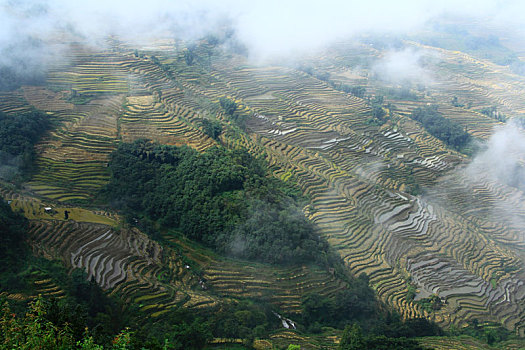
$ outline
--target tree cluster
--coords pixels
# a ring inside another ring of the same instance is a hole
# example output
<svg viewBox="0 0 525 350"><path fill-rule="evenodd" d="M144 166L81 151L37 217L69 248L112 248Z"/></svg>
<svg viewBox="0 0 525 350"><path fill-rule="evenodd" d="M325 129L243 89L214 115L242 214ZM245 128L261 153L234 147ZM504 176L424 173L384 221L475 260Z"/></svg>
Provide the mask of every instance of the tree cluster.
<svg viewBox="0 0 525 350"><path fill-rule="evenodd" d="M246 115L238 112L238 106L236 102L226 97L222 97L219 101L220 108L225 112L226 117L237 125L240 129L245 130L246 128Z"/></svg>
<svg viewBox="0 0 525 350"><path fill-rule="evenodd" d="M368 285L368 279L364 274L358 278L352 279L344 290L337 292L335 296L331 297L327 297L314 293L306 295L302 302L302 312L303 324L313 333L320 329L322 325L342 329L348 324L354 322L360 322L364 324L371 319L379 319L380 313L374 292Z"/></svg>
<svg viewBox="0 0 525 350"><path fill-rule="evenodd" d="M380 95L376 95L373 99L369 96L367 98L369 104L372 110L371 113L372 117L367 120L367 124L371 125L380 126L386 122L388 118L386 111L383 107L384 101L384 96Z"/></svg>
<svg viewBox="0 0 525 350"><path fill-rule="evenodd" d="M360 328L356 323L351 326L347 326L343 334L339 347L340 350L396 350L400 349L409 350L425 350L415 340L409 339L403 337L399 338L392 338L381 335L380 336L372 335L365 336Z"/></svg>
<svg viewBox="0 0 525 350"><path fill-rule="evenodd" d="M392 99L399 100L411 101L415 101L419 100L419 96L413 91L408 87L404 86L403 87L395 88L388 88L385 92L388 97Z"/></svg>
<svg viewBox="0 0 525 350"><path fill-rule="evenodd" d="M270 263L290 263L319 262L325 260L328 253L328 244L317 235L312 224L304 217L299 204L297 194L284 183L270 176L263 162L243 150L230 151L223 148L213 148L201 154L190 148L159 145L143 140L130 144L121 144L111 157L109 164L111 179L105 191L106 197L126 213L131 223L136 223L151 233L162 231L179 234L202 243L224 254Z"/></svg>
<svg viewBox="0 0 525 350"><path fill-rule="evenodd" d="M32 172L35 156L34 145L49 127L50 123L44 114L36 111L32 111L24 114L10 115L0 112L0 165L0 178L11 180L20 175L28 175Z"/></svg>
<svg viewBox="0 0 525 350"><path fill-rule="evenodd" d="M0 313L0 348L5 349L59 349L67 350L74 349L97 350L103 350L104 347L95 343L92 337L86 333L80 340L76 340L70 327L67 325L58 326L48 319L48 308L45 304L45 300L40 297L35 301L30 303L28 310L25 316L20 317L13 313L7 303L4 304ZM125 331L115 337L112 346L108 349L129 349L129 333Z"/></svg>
<svg viewBox="0 0 525 350"><path fill-rule="evenodd" d="M212 332L216 337L231 338L239 338L244 339L246 343L251 344L255 338L263 338L267 336L270 331L281 325L278 319L272 312L271 309L267 303L260 300L254 301L243 300L242 302L224 305L211 316L210 323Z"/></svg>
<svg viewBox="0 0 525 350"><path fill-rule="evenodd" d="M366 91L366 87L364 86L353 86L346 84L342 83L338 83L331 81L330 84L334 89L353 95L360 98L365 98Z"/></svg>
<svg viewBox="0 0 525 350"><path fill-rule="evenodd" d="M432 135L458 150L466 146L470 139L470 135L458 124L442 116L442 114L438 112L437 106L433 105L432 106L428 106L414 110L411 116L413 119L421 123L428 132Z"/></svg>
<svg viewBox="0 0 525 350"><path fill-rule="evenodd" d="M489 117L497 120L501 122L505 122L507 121L507 117L506 115L502 113L497 111L497 106L492 106L490 107L485 107L480 110L480 114L481 113Z"/></svg>
<svg viewBox="0 0 525 350"><path fill-rule="evenodd" d="M219 121L216 120L202 119L202 125L204 133L210 137L216 140L218 140L223 130L221 125Z"/></svg>
<svg viewBox="0 0 525 350"><path fill-rule="evenodd" d="M435 324L423 318L419 318L404 320L398 315L384 310L376 299L374 292L368 285L368 279L364 274L349 282L346 289L338 292L331 298L314 293L306 295L302 302L302 323L310 333L320 332L322 328L327 326L342 329L352 324L357 325L367 330L367 336L371 338L375 337L396 338L408 338L424 336L435 336L442 335L443 331Z"/></svg>
<svg viewBox="0 0 525 350"><path fill-rule="evenodd" d="M232 117L234 114L237 108L237 104L232 100L228 98L224 97L222 97L221 99L220 97L219 103L220 105L228 116Z"/></svg>
<svg viewBox="0 0 525 350"><path fill-rule="evenodd" d="M27 220L18 213L14 213L4 199L0 197L0 273L3 274L8 271L15 272L21 267L17 262L22 259L27 255L28 249L25 239L26 237L25 233L27 228ZM0 280L4 284L9 285L8 280Z"/></svg>

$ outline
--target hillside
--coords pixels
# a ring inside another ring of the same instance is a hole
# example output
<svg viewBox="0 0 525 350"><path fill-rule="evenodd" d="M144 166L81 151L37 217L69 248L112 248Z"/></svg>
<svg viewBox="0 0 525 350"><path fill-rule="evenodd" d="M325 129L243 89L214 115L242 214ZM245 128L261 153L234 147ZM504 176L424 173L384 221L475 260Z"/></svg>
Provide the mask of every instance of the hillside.
<svg viewBox="0 0 525 350"><path fill-rule="evenodd" d="M503 117L525 118L525 79L504 66L460 52L405 40L399 52L418 52L432 76L410 85L378 73L389 51L371 38L336 43L322 54L306 57L298 64L260 65L223 48L216 40L202 39L195 44L167 39L138 47L111 37L103 49L76 41L69 42L68 59L52 68L43 85L28 85L0 93L0 111L11 116L37 109L49 119L51 128L36 145L35 166L29 180L15 185L4 181L0 194L29 220L29 242L35 254L62 262L68 268L80 268L106 292L136 306L145 318L161 319L176 309L202 310L245 299L263 299L286 317L300 317L304 297L313 293L329 298L348 288L345 279L326 266L303 263L289 265L240 260L218 253L205 244L163 230L153 239L145 226L126 218L120 206L100 196L113 175L110 160L120 144L145 139L169 146L188 146L201 154L215 147L244 150L267 163L269 173L283 183L299 189L304 199L302 211L343 264L347 276L366 275L379 300L406 319L425 318L445 329L461 329L473 324L498 324L521 337L525 335L525 277L523 184L491 176L483 162L472 176L472 164L491 144L495 133L509 125ZM315 336L282 328L268 339L282 347L281 339L307 347L336 346L342 333L336 330ZM454 143L415 118L417 111L424 114L430 106L470 143ZM421 345L439 348L459 348L461 339L425 339ZM50 283L47 291L55 293L51 280L34 281L38 284Z"/></svg>

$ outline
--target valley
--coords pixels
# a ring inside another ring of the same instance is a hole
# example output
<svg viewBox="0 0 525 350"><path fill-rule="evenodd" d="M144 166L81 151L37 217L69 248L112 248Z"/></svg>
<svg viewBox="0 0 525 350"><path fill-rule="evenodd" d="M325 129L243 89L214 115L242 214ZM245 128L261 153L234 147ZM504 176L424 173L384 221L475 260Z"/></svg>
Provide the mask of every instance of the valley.
<svg viewBox="0 0 525 350"><path fill-rule="evenodd" d="M375 65L387 56L386 49L367 40L340 42L321 54L306 57L298 64L258 65L208 39L193 44L169 39L140 48L114 38L108 38L103 49L76 42L69 43L68 60L49 71L45 85L27 86L0 95L0 111L8 115L36 109L43 112L55 126L36 144L36 171L28 181L17 186L5 181L0 190L3 199L29 219L28 239L35 254L60 261L69 269L78 268L108 293L138 307L144 318L159 319L176 309L203 310L246 299L263 299L290 320L302 313L301 300L312 292L328 298L347 288L344 280L329 269L307 264L283 266L241 260L219 254L184 237L164 232L160 240L149 237L139 225L133 226L108 203L102 203L98 194L111 179L110 156L120 144L145 139L169 146L187 146L201 153L216 147L247 150L250 155L264 159L273 177L297 187L307 200L302 211L345 265L346 273L356 277L365 273L379 300L405 318L425 318L445 329L461 329L475 322L500 325L522 338L525 333L525 257L523 187L497 180L488 173L472 175L469 168L478 151L453 147L434 135L412 118L415 110L432 105L447 119L459 125L475 143L487 144L504 123L496 115L481 112L495 105L499 114L518 119L525 116L525 78L497 64L462 53L404 40L403 50L417 50L432 76L409 85L377 76ZM283 338L307 348L335 347L340 337L338 330L313 336L283 327L267 340L280 345ZM462 348L452 339L439 346L440 340L424 340L423 344L440 349ZM34 281L48 287L39 294L58 293L49 280ZM208 122L220 126L222 132L215 136L205 129ZM236 105L232 114L221 106L224 98ZM361 94L344 92L344 87L362 87ZM508 349L524 346L518 342L506 344ZM52 207L57 214L46 213L44 207Z"/></svg>

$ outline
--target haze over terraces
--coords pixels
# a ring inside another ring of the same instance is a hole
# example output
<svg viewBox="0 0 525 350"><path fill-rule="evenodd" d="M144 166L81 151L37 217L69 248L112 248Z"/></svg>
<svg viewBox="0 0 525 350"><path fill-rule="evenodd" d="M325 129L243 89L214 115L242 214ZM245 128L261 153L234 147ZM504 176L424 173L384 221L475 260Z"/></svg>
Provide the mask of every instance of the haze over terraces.
<svg viewBox="0 0 525 350"><path fill-rule="evenodd" d="M102 287L136 303L152 317L158 317L173 307L208 307L216 303L217 295L209 293L192 269L201 269L208 285L220 295L234 298L271 293L271 302L290 313L298 312L301 296L311 290L330 296L341 288L338 281L327 273L310 268L275 268L247 266L190 249L183 254L154 242L136 229L115 230L106 213L97 213L75 224L38 215L44 202L67 209L75 201L87 205L108 180L107 158L119 143L144 138L171 145L188 145L201 152L220 143L230 148L242 147L267 160L275 177L296 183L309 200L304 212L344 261L352 275L366 273L380 298L406 317L424 316L447 328L452 324L463 326L474 319L497 322L523 335L525 314L523 189L486 175L473 178L467 170L471 159L434 137L409 116L417 108L433 104L447 118L460 124L471 136L487 141L502 123L493 116L480 113L482 109L497 105L499 112L512 117L524 116L525 79L502 66L463 53L405 41L402 49L416 50L424 60L423 70L432 75L412 86L378 73L373 63L388 57L386 49L368 40L340 42L321 55L307 57L301 63L288 65L256 65L203 39L194 46L168 39L137 47L112 37L104 50L79 43L71 43L67 63L51 69L45 85L28 86L0 95L0 110L10 115L34 107L47 113L57 126L38 145L37 172L26 185L26 192L4 189L3 196L32 219L31 240L37 252L62 259L67 266L84 268ZM371 100L381 95L387 116L382 124L374 121ZM217 140L210 137L203 126L203 119L220 121L224 130ZM221 97L235 102L241 123L235 121L219 106ZM436 295L444 302L440 309L430 310L417 301ZM341 91L343 85L364 87L363 97ZM198 266L186 265L184 256L190 257Z"/></svg>

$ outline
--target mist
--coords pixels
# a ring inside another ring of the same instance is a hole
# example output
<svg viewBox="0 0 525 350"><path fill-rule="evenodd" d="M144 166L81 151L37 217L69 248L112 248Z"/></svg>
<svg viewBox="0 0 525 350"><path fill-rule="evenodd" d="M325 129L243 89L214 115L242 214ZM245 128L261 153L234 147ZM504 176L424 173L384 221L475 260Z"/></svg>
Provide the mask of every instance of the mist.
<svg viewBox="0 0 525 350"><path fill-rule="evenodd" d="M502 126L498 127L488 142L486 149L476 156L469 165L465 172L468 179L475 181L483 179L489 179L493 181L500 182L523 191L525 187L525 131L521 129L517 123L512 121Z"/></svg>
<svg viewBox="0 0 525 350"><path fill-rule="evenodd" d="M21 174L21 170L23 163L21 156L14 156L0 150L0 179L8 181L11 181L17 178Z"/></svg>
<svg viewBox="0 0 525 350"><path fill-rule="evenodd" d="M424 66L423 58L424 54L421 50L416 50L412 48L404 48L406 49L389 51L381 59L372 66L372 71L374 75L383 80L398 84L416 83L429 85L433 80L431 71L427 70Z"/></svg>
<svg viewBox="0 0 525 350"><path fill-rule="evenodd" d="M512 120L506 124L497 128L489 140L486 149L477 155L467 167L463 175L469 188L484 186L488 183L500 183L509 187L505 188L497 187L491 191L493 195L489 215L494 219L501 220L507 225L515 230L521 236L517 238L521 243L525 242L525 233L523 229L525 225L525 219L523 203L525 203L525 131L516 121Z"/></svg>
<svg viewBox="0 0 525 350"><path fill-rule="evenodd" d="M236 0L226 0L219 3L210 0L184 1L153 0L147 1L104 1L74 2L62 0L2 0L0 4L0 66L18 69L17 73L26 76L31 73L40 74L50 61L57 61L63 52L47 45L60 42L58 33L68 33L76 40L82 40L95 45L102 45L107 35L114 35L132 43L162 38L194 40L227 26L247 48L249 57L256 61L270 59L296 57L318 50L338 40L364 34L400 34L421 30L432 20L444 15L470 18L491 25L500 25L508 31L512 28L518 30L525 16L525 4L518 1L505 1L487 0L458 2L449 0L440 2L407 0L395 1L378 0L374 1L340 1L306 2L297 0L283 1L274 0L249 2Z"/></svg>
<svg viewBox="0 0 525 350"><path fill-rule="evenodd" d="M504 224L514 232L516 243L523 244L525 240L525 233L523 229L525 225L525 177L525 130L517 123L511 120L507 124L497 127L488 141L481 146L481 150L463 167L456 168L443 178L443 183L425 191L423 199L430 203L435 203L450 210L463 211L472 211L492 221ZM461 198L462 206L457 205L457 198Z"/></svg>
<svg viewBox="0 0 525 350"><path fill-rule="evenodd" d="M488 214L493 220L502 222L510 228L514 230L516 242L522 245L525 241L525 233L523 229L525 225L525 213L523 204L525 203L525 131L519 123L512 120L506 124L497 128L487 144L487 148L474 158L462 174L469 189L488 186L492 195ZM491 184L505 184L507 188L496 185L494 189Z"/></svg>

